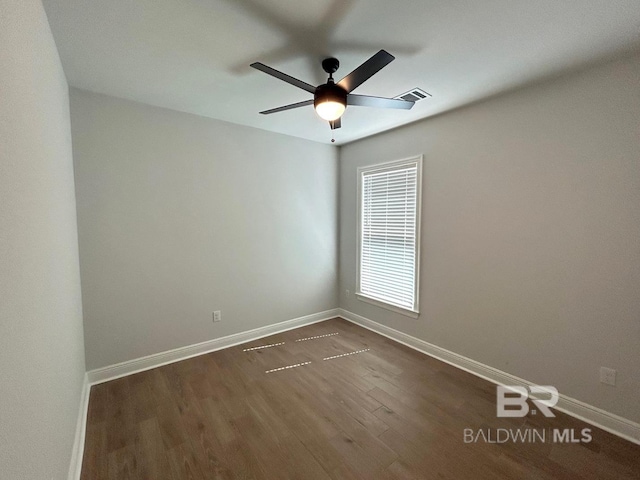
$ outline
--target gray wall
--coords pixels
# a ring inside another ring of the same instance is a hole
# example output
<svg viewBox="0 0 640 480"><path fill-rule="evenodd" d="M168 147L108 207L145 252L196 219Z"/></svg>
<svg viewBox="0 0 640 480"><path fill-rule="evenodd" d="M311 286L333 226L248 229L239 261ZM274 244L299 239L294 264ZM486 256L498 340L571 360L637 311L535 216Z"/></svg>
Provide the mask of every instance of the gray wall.
<svg viewBox="0 0 640 480"><path fill-rule="evenodd" d="M71 105L85 327L88 370L323 311L337 307L337 148L196 116L71 89ZM212 311L222 310L222 323L212 323Z"/></svg>
<svg viewBox="0 0 640 480"><path fill-rule="evenodd" d="M632 57L534 86L343 147L341 151L340 210L340 307L535 383L556 386L559 392L640 422L640 203L640 57ZM414 320L345 296L346 288L354 292L356 281L356 167L400 158L424 153L421 265L420 318ZM599 384L599 366L613 367L619 371L616 388Z"/></svg>
<svg viewBox="0 0 640 480"><path fill-rule="evenodd" d="M0 0L0 391L0 476L4 479L62 479L67 477L78 415L85 368L74 184L67 84L40 0Z"/></svg>

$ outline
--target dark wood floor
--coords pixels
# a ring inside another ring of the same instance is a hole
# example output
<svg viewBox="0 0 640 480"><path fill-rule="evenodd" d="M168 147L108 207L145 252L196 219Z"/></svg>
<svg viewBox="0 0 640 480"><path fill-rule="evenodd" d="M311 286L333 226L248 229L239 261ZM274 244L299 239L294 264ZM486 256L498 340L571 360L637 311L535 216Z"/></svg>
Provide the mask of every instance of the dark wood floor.
<svg viewBox="0 0 640 480"><path fill-rule="evenodd" d="M640 447L562 414L553 419L530 415L523 419L496 419L495 385L342 320L335 319L94 386L91 390L82 479L92 479L269 479L553 479L640 479ZM577 444L545 443L464 443L463 429L517 429L592 428L593 442ZM285 342L268 348L245 351L249 347ZM297 364L305 365L265 373L269 370ZM297 339L339 333L303 341ZM323 358L367 350L327 360Z"/></svg>

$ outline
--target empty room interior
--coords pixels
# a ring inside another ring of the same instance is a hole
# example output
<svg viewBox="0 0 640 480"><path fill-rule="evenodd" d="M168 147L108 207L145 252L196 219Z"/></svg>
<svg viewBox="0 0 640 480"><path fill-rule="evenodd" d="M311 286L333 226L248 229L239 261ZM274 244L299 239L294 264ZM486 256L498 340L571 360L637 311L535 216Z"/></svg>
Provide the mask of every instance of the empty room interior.
<svg viewBox="0 0 640 480"><path fill-rule="evenodd" d="M367 1L363 0L0 0L0 478L9 480L354 479L640 479L640 3L636 0Z"/></svg>

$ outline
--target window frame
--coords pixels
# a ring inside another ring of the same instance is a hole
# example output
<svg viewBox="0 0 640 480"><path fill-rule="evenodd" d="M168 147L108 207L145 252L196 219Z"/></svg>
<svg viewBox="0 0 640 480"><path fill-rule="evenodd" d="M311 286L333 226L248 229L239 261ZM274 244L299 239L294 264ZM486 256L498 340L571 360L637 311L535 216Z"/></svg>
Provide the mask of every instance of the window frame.
<svg viewBox="0 0 640 480"><path fill-rule="evenodd" d="M412 318L417 318L419 313L420 242L421 232L422 177L423 154L407 158L358 167L357 172L357 236L356 289L355 296L360 300ZM413 166L416 165L416 211L415 242L414 301L413 309L408 309L365 294L361 290L362 237L363 193L363 179L366 174L397 170L403 167Z"/></svg>

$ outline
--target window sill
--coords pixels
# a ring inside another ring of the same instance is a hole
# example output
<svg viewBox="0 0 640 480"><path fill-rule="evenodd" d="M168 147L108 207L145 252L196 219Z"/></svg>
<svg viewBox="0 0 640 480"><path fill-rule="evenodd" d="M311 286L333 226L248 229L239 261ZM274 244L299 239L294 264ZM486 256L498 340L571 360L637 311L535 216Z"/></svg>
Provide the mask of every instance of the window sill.
<svg viewBox="0 0 640 480"><path fill-rule="evenodd" d="M383 308L391 311L397 313L413 318L418 318L419 312L390 304L377 299L372 298L365 295L361 293L355 293L356 297L361 301Z"/></svg>

